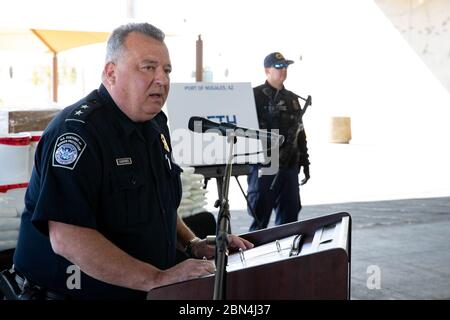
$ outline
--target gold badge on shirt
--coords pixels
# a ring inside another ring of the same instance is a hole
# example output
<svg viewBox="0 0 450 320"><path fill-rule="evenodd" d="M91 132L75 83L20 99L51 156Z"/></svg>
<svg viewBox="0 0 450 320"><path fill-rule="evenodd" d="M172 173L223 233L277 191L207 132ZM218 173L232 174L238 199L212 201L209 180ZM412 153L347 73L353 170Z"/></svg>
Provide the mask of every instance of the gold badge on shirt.
<svg viewBox="0 0 450 320"><path fill-rule="evenodd" d="M170 149L164 135L161 132L160 137L165 150L168 152L170 152Z"/></svg>
<svg viewBox="0 0 450 320"><path fill-rule="evenodd" d="M292 104L295 111L296 109L296 111L300 109L300 106L298 101L294 99L293 101L292 99Z"/></svg>

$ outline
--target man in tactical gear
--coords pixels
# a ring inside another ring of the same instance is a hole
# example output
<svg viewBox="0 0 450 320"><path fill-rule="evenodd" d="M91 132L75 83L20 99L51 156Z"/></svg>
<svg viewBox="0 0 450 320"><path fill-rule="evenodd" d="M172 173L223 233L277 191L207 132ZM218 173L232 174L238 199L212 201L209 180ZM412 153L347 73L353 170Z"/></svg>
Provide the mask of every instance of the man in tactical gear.
<svg viewBox="0 0 450 320"><path fill-rule="evenodd" d="M276 215L275 225L297 221L301 206L298 175L303 167L304 178L301 182L301 186L310 179L309 167L310 164L305 133L302 120L302 109L298 100L299 96L285 88L283 84L287 77L287 68L294 61L285 59L281 53L275 52L265 57L264 64L267 79L265 83L254 88L254 95L260 129L269 130L279 130L280 134L284 136L285 140L279 150L279 169L277 173L264 175L260 165L251 166L248 178L248 209L254 219L250 227L250 231L266 228L269 222L272 210L275 209Z"/></svg>

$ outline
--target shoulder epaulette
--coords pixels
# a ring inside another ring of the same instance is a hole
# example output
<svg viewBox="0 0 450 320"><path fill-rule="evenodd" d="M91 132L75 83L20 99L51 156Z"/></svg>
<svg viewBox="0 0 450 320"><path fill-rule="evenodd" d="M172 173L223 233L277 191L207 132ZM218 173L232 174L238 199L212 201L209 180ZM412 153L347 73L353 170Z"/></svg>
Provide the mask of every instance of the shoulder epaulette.
<svg viewBox="0 0 450 320"><path fill-rule="evenodd" d="M167 118L166 114L162 111L161 111L155 116L155 120L161 125L166 125L167 123L168 118Z"/></svg>
<svg viewBox="0 0 450 320"><path fill-rule="evenodd" d="M96 91L94 91L83 99L76 104L75 104L73 109L66 118L65 122L72 121L81 123L85 123L88 117L97 109L103 105Z"/></svg>

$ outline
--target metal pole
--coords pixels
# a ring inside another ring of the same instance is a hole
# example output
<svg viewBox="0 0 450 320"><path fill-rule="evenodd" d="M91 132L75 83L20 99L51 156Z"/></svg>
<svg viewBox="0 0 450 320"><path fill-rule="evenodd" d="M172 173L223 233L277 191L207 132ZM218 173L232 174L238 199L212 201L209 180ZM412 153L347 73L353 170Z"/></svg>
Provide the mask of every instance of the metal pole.
<svg viewBox="0 0 450 320"><path fill-rule="evenodd" d="M196 82L202 82L203 80L203 42L201 38L201 35L198 35L198 39L196 42Z"/></svg>
<svg viewBox="0 0 450 320"><path fill-rule="evenodd" d="M224 176L224 181L222 189L221 205L218 217L218 227L216 237L216 269L213 300L226 300L226 292L227 274L226 269L228 258L228 232L230 224L230 217L228 197L230 179L231 177L234 145L236 142L236 136L234 132L227 136L227 140L229 144L229 153Z"/></svg>
<svg viewBox="0 0 450 320"><path fill-rule="evenodd" d="M55 51L53 54L53 65L52 69L53 87L53 102L57 102L58 100L58 65L57 54Z"/></svg>

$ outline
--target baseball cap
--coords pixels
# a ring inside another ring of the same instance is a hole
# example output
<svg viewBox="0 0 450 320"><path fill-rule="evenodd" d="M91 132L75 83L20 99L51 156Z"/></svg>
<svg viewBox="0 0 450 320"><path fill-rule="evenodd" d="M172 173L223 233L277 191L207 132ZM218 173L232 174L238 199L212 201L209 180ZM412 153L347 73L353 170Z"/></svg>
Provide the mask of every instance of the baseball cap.
<svg viewBox="0 0 450 320"><path fill-rule="evenodd" d="M267 68L273 67L279 69L287 67L291 64L295 62L291 60L286 60L282 54L278 52L273 52L265 57L264 62L264 67Z"/></svg>

